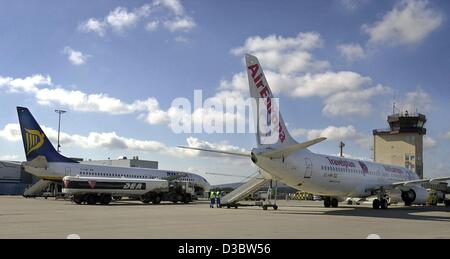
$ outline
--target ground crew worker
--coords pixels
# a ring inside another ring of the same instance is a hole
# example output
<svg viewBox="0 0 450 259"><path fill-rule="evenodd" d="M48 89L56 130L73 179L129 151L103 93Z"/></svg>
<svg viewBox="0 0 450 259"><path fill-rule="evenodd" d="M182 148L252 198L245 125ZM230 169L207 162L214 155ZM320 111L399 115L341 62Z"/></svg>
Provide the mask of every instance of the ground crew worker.
<svg viewBox="0 0 450 259"><path fill-rule="evenodd" d="M214 191L210 191L210 208L213 208L215 203L215 193Z"/></svg>
<svg viewBox="0 0 450 259"><path fill-rule="evenodd" d="M216 204L217 208L220 208L221 204L220 206L220 200L221 196L220 198L220 193L218 190L216 193Z"/></svg>

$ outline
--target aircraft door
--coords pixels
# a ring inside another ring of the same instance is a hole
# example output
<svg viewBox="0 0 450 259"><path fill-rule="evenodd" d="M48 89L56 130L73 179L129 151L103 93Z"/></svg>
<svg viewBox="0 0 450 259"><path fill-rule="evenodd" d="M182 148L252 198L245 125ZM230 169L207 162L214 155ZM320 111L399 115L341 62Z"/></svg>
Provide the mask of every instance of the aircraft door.
<svg viewBox="0 0 450 259"><path fill-rule="evenodd" d="M312 174L312 171L313 167L312 162L310 158L305 158L305 171L304 178L311 178Z"/></svg>
<svg viewBox="0 0 450 259"><path fill-rule="evenodd" d="M70 167L66 167L65 170L65 176L70 176L71 174L71 168Z"/></svg>

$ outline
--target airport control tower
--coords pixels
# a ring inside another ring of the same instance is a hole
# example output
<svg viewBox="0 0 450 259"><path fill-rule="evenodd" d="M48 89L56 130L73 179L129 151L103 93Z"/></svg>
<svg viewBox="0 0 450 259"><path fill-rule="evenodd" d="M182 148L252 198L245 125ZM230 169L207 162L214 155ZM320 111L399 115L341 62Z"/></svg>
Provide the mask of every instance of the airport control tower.
<svg viewBox="0 0 450 259"><path fill-rule="evenodd" d="M405 112L389 115L387 119L390 127L389 129L377 129L373 130L374 142L374 161L376 162L401 166L407 168L416 173L422 180L423 176L423 137L426 133L426 129L424 127L426 120L426 116L420 113L408 114L408 111Z"/></svg>

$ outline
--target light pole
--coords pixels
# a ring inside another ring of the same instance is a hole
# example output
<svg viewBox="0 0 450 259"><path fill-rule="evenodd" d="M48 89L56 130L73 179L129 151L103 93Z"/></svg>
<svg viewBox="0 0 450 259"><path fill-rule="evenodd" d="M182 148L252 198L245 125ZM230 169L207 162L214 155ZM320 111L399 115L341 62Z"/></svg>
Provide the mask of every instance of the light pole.
<svg viewBox="0 0 450 259"><path fill-rule="evenodd" d="M57 148L57 152L60 152L60 129L61 115L67 112L63 110L55 110L56 114L57 112L59 116L58 127L58 131Z"/></svg>

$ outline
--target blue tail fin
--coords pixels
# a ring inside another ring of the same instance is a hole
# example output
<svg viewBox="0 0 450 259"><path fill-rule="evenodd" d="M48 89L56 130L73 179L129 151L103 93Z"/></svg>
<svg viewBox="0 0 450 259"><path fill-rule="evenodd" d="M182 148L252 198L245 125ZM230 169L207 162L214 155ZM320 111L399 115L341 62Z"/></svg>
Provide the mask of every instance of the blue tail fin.
<svg viewBox="0 0 450 259"><path fill-rule="evenodd" d="M24 107L17 107L18 116L26 157L27 161L31 161L38 156L44 156L48 162L60 162L77 163L77 162L64 156L57 152L28 109Z"/></svg>

